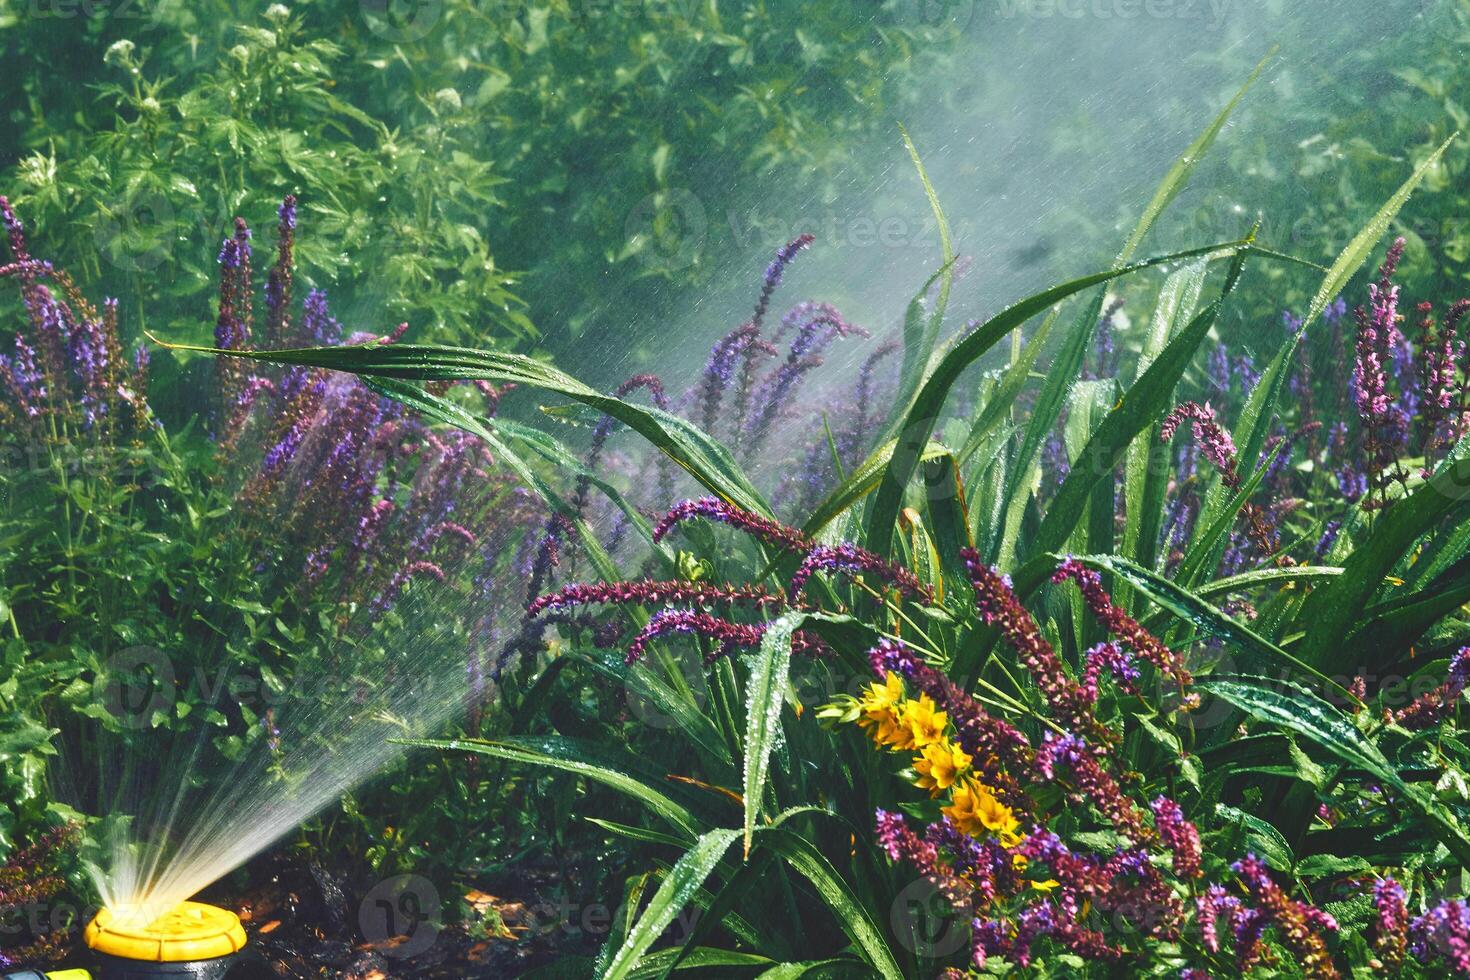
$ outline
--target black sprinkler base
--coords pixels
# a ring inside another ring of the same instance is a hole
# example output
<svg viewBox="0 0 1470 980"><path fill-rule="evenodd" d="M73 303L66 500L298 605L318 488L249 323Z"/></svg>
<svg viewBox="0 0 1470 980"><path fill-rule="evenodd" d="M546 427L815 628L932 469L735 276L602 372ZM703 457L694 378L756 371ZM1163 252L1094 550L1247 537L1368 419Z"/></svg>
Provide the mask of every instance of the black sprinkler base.
<svg viewBox="0 0 1470 980"><path fill-rule="evenodd" d="M235 955L207 960L183 962L147 962L124 959L103 954L97 955L96 980L265 980L276 976L263 959L248 950Z"/></svg>

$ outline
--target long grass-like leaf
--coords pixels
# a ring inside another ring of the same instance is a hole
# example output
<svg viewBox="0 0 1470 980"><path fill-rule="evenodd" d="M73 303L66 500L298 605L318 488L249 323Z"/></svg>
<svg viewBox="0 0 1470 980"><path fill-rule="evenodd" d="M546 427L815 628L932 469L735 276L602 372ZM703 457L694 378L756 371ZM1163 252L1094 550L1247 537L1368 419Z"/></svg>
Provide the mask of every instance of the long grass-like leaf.
<svg viewBox="0 0 1470 980"><path fill-rule="evenodd" d="M722 444L685 419L657 409L642 407L597 391L551 365L523 355L449 346L372 343L368 344L267 351L237 351L168 343L150 335L150 339L164 348L246 358L271 363L303 365L341 371L362 376L411 381L452 380L487 380L508 382L549 391L587 405L629 426L677 463L710 492L744 509L770 516L769 507Z"/></svg>
<svg viewBox="0 0 1470 980"><path fill-rule="evenodd" d="M961 465L969 460L1010 416L1014 410L1016 401L1035 368L1041 354L1060 315L1060 309L1054 308L1044 319L1019 356L1008 366L975 422L958 456Z"/></svg>
<svg viewBox="0 0 1470 980"><path fill-rule="evenodd" d="M1237 252L1219 296L1170 341L1130 388L1093 434L1049 506L1033 548L1037 552L1060 549L1079 519L1094 487L1104 480L1113 481L1115 469L1135 437L1158 421L1172 406L1175 388L1217 318L1224 303L1238 281L1243 269L1245 251Z"/></svg>
<svg viewBox="0 0 1470 980"><path fill-rule="evenodd" d="M779 853L787 863L811 883L832 912L838 923L864 955L871 967L886 980L899 980L903 974L879 927L872 918L869 910L837 872L828 859L806 838L778 827L763 830L762 843Z"/></svg>
<svg viewBox="0 0 1470 980"><path fill-rule="evenodd" d="M699 832L700 823L690 805L676 799L674 794L660 786L660 777L627 753L589 741L557 736L517 736L485 741L463 739L441 740L403 740L398 743L413 747L486 755L516 762L558 769L600 782L638 801L692 839Z"/></svg>
<svg viewBox="0 0 1470 980"><path fill-rule="evenodd" d="M698 947L688 951L684 958L678 959L679 950L661 950L643 957L638 966L628 973L628 980L652 980L665 975L672 970L709 970L718 972L721 968L756 969L763 967L774 968L770 958L750 953L706 947Z"/></svg>
<svg viewBox="0 0 1470 980"><path fill-rule="evenodd" d="M1344 574L1310 595L1302 611L1302 622L1311 624L1303 644L1303 659L1322 666L1339 647L1354 622L1381 587L1385 577L1410 554L1417 541L1452 513L1470 508L1470 440L1461 440L1425 483L1381 514L1368 537L1357 546L1344 564Z"/></svg>
<svg viewBox="0 0 1470 980"><path fill-rule="evenodd" d="M1194 169L1213 144L1231 115L1275 55L1277 50L1274 46L1256 66L1246 81L1221 111L1171 166L1148 204L1119 256L1119 264L1129 261L1159 216L1183 189Z"/></svg>
<svg viewBox="0 0 1470 980"><path fill-rule="evenodd" d="M739 835L738 830L716 829L703 834L670 870L639 919L601 976L601 980L623 980L631 975L639 961L683 908L687 906Z"/></svg>
<svg viewBox="0 0 1470 980"><path fill-rule="evenodd" d="M859 502L878 486L896 447L896 441L890 440L877 448L819 503L801 529L811 537ZM948 454L949 450L940 443L930 442L920 455L920 461L928 461Z"/></svg>
<svg viewBox="0 0 1470 980"><path fill-rule="evenodd" d="M962 373L1014 328L1063 300L1094 286L1163 264L1223 251L1235 252L1250 244L1243 240L1204 247L1141 261L1118 269L1099 272L1063 283L1021 300L987 320L953 346L940 359L919 390L904 419L887 468L868 511L867 538L870 549L884 555L890 551L894 524L904 491L915 472L950 391Z"/></svg>
<svg viewBox="0 0 1470 980"><path fill-rule="evenodd" d="M1339 576L1342 572L1342 568L1331 566L1303 566L1272 567L1257 569L1207 583L1193 590L1196 595L1203 597L1236 593L1263 586L1299 582L1306 582Z"/></svg>
<svg viewBox="0 0 1470 980"><path fill-rule="evenodd" d="M1077 556L1078 561L1096 570L1110 573L1123 580L1184 621L1206 634L1220 638L1238 647L1260 661L1257 669L1267 669L1289 663L1314 677L1321 683L1334 688L1342 695L1351 698L1350 692L1339 683L1280 647L1187 589L1152 571L1126 559L1110 555Z"/></svg>
<svg viewBox="0 0 1470 980"><path fill-rule="evenodd" d="M814 975L821 976L830 976L833 971L844 966L857 967L856 961L842 959L829 959L825 960L779 964L759 974L755 980L800 980L800 978Z"/></svg>
<svg viewBox="0 0 1470 980"><path fill-rule="evenodd" d="M1242 676L1231 678L1212 678L1199 681L1196 686L1270 725L1301 735L1350 765L1363 769L1397 790L1440 830L1440 840L1461 863L1470 863L1470 841L1459 821L1449 811L1418 788L1406 783L1397 770L1339 709L1296 684L1263 677Z"/></svg>
<svg viewBox="0 0 1470 980"><path fill-rule="evenodd" d="M743 784L744 788L744 854L748 857L767 782L771 754L777 738L781 711L784 701L792 652L792 634L805 617L802 613L786 613L767 627L759 647L755 652L747 686L746 723Z"/></svg>
<svg viewBox="0 0 1470 980"><path fill-rule="evenodd" d="M1423 634L1441 620L1470 601L1470 567L1463 563L1428 585L1366 610L1348 637L1347 646L1349 650L1388 651L1408 651Z"/></svg>
<svg viewBox="0 0 1470 980"><path fill-rule="evenodd" d="M483 421L475 417L453 402L435 395L414 384L396 379L369 376L364 378L364 383L375 392L398 401L432 419L455 426L482 439L500 461L506 465L554 511L572 522L578 534L578 539L600 576L607 581L616 580L619 576L611 559L581 514L548 484L537 471L533 468Z"/></svg>
<svg viewBox="0 0 1470 980"><path fill-rule="evenodd" d="M625 685L630 693L643 698L685 732L700 749L711 753L723 763L730 764L734 761L730 750L711 719L683 693L659 678L651 667L643 661L629 666L622 655L612 651L589 651L580 654L593 669Z"/></svg>
<svg viewBox="0 0 1470 980"><path fill-rule="evenodd" d="M1147 567L1154 567L1168 482L1169 451L1157 438L1158 426L1155 422L1128 446L1124 472L1125 523L1121 547L1122 553ZM1181 328L1192 320L1203 288L1207 266L1203 261L1197 261L1170 275L1161 289L1141 350L1136 375L1141 375L1158 357Z"/></svg>

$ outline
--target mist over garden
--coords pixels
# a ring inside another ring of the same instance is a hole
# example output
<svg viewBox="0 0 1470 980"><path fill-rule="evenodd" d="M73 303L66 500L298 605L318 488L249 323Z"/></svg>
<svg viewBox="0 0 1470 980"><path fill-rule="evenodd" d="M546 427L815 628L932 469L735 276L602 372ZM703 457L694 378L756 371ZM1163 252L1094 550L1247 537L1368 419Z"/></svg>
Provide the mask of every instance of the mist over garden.
<svg viewBox="0 0 1470 980"><path fill-rule="evenodd" d="M233 0L0 0L0 975L9 978L561 978L1404 977L1470 976L1470 737L1458 730L1470 666L1470 5L1463 0L809 0Z"/></svg>

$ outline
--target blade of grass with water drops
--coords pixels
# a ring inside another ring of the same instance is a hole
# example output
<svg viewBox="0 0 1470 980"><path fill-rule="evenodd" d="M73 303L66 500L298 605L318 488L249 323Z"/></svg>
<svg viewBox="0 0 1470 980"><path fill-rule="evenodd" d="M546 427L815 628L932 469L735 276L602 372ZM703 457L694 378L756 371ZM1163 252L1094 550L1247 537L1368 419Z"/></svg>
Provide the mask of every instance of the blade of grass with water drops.
<svg viewBox="0 0 1470 980"><path fill-rule="evenodd" d="M1121 549L1123 554L1148 567L1154 566L1168 482L1169 449L1158 442L1158 425L1156 421L1128 446L1124 473L1125 521ZM1194 317L1203 286L1208 265L1203 261L1196 261L1170 275L1161 289L1142 347L1135 377L1142 374L1166 348L1169 341Z"/></svg>
<svg viewBox="0 0 1470 980"><path fill-rule="evenodd" d="M1343 569L1333 566L1302 566L1270 567L1257 569L1207 583L1192 590L1198 596L1226 595L1249 590L1260 586L1304 582L1337 577Z"/></svg>
<svg viewBox="0 0 1470 980"><path fill-rule="evenodd" d="M747 688L744 766L743 778L744 798L744 855L748 858L767 783L771 754L776 742L789 674L793 633L805 618L804 613L786 613L767 626L759 647L754 653Z"/></svg>
<svg viewBox="0 0 1470 980"><path fill-rule="evenodd" d="M918 175L935 219L940 239L942 266L929 277L907 305L903 322L903 356L901 364L899 385L887 416L879 429L882 441L893 436L893 430L916 391L928 367L938 341L953 282L953 269L956 261L948 221L916 147L905 128L899 125L902 140ZM924 301L937 281L939 289L933 310L926 313Z"/></svg>
<svg viewBox="0 0 1470 980"><path fill-rule="evenodd" d="M740 835L739 831L728 829L716 829L703 834L669 871L641 916L600 976L600 980L623 980L631 974L643 955L661 935L682 909L686 907Z"/></svg>
<svg viewBox="0 0 1470 980"><path fill-rule="evenodd" d="M1265 723L1301 735L1350 765L1360 768L1394 788L1440 831L1439 840L1460 862L1470 864L1470 841L1458 819L1434 799L1406 782L1378 748L1339 709L1294 682L1254 676L1227 677L1198 680L1196 687L1229 703Z"/></svg>

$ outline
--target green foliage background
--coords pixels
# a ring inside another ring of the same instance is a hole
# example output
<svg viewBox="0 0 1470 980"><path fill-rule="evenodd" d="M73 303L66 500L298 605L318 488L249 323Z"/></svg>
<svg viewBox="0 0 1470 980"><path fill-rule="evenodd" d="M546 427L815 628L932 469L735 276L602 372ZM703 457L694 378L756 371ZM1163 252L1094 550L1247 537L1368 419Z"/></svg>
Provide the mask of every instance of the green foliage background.
<svg viewBox="0 0 1470 980"><path fill-rule="evenodd" d="M122 296L125 333L207 343L214 319L215 245L239 213L261 231L284 193L303 200L298 269L304 283L329 289L348 328L381 331L407 319L413 340L549 356L598 387L600 354L652 342L631 330L751 269L752 250L720 234L692 254L682 249L680 195L695 191L707 221L738 213L754 227L784 227L791 199L830 200L840 185L878 179L901 120L974 107L985 70L964 60L975 37L948 21L915 21L910 3L567 0L493 3L445 0L426 27L364 13L372 4L332 0L291 5L144 0L85 11L79 1L0 0L0 191L13 197L35 235L35 251L71 271L89 294ZM43 780L58 712L86 712L100 649L130 643L202 649L201 623L246 639L225 655L304 663L339 638L310 600L296 607L230 550L232 526L210 447L180 425L199 408L205 377L161 354L153 397L174 432L128 448L90 479L67 483L77 448L61 444L0 486L0 700L25 707L1 728L0 843L55 816ZM1243 235L1258 209L1269 216L1262 244L1330 263L1369 216L1465 119L1464 0L1453 0L1433 41L1344 47L1341 85L1332 104L1297 105L1286 91L1262 91L1235 116L1236 135L1266 113L1293 114L1300 136L1289 148L1228 138L1200 164L1195 184L1231 188L1244 214L1190 193L1158 220L1157 237L1193 246ZM549 711L492 720L488 734L518 734L479 762L509 789L495 800L468 789L445 758L380 782L308 834L306 844L356 856L379 872L441 863L457 874L542 848L608 858L581 886L597 892L635 858L590 840L571 811L640 819L597 783L525 775L521 762L586 764L552 735L577 731L590 742L636 741L619 705L599 702L602 678L627 672L581 648L537 681L526 702ZM1120 411L1113 430L1098 427L1119 393L1099 382L1087 411L1063 378L1033 443L1015 452L1025 414L1012 404L1029 379L987 387L982 418L948 423L945 453L928 452L929 412L885 434L911 436L874 451L869 482L839 500L842 531L879 545L918 552L923 525L899 541L893 515L916 499L909 475L950 465L1000 509L962 514L937 545L952 564L958 540L971 535L1010 566L1059 548L1112 553L1111 498L1090 527L1081 519L1100 488L1078 476L1050 501L1034 491L1033 461L1064 400L1073 402L1067 440L1136 463L1131 440L1167 408L1194 350L1178 350ZM1429 173L1391 230L1410 237L1405 295L1453 297L1465 291L1470 250L1466 139ZM1223 316L1254 325L1276 350L1280 308L1305 309L1317 281L1286 264L1255 260ZM711 682L727 715L704 771L733 785L732 765L748 739L732 722L748 683L726 664ZM1181 106L1220 105L1215 80L1233 91L1260 53L1224 43L1205 83L1168 92ZM629 407L621 420L696 460L708 484L735 498L748 491L683 431L670 435ZM1282 589L1251 649L1266 658L1306 633L1300 593ZM1441 531L1437 510L1405 540L1382 544L1381 572L1412 578L1418 535ZM1137 574L1121 594L1198 612L1198 597ZM1083 239L1113 224L1078 201L1047 233ZM847 810L870 806L865 756L842 749ZM532 361L484 375L582 398ZM1099 125L1062 132L1053 152L1074 155L1110 138ZM1172 626L1175 638L1236 633L1229 618L1210 608L1202 622ZM797 772L768 795L803 804L828 792ZM1295 785L1246 801L1308 812ZM832 750L825 734L792 733L798 760ZM872 866L865 904L882 908L894 883ZM1219 540L1201 540L1194 586L1207 586ZM831 950L843 950L841 902L819 925ZM953 381L985 352L972 344L934 398L937 414ZM565 819L547 821L507 800L521 790ZM96 514L86 540L61 542L54 530ZM724 848L728 830L699 814L698 839ZM781 831L761 830L776 857L800 869ZM1416 832L1448 819L1429 803L1404 825ZM1335 560L1372 538L1367 525L1347 528ZM778 811L755 793L746 810L747 828ZM1068 252L1043 260L1044 275L1079 272ZM81 561L94 587L73 593L66 569ZM1321 533L1320 514L1302 516L1302 539ZM1231 419L1258 448L1266 428ZM167 616L152 615L175 593L190 597ZM1070 334L1085 353L1093 318ZM401 822L404 800L435 798ZM1125 556L1151 566L1151 541ZM1266 697L1232 691L1244 712ZM1075 607L1057 618L1081 637ZM957 515L924 510L936 530ZM1137 758L1157 764L1158 747L1145 743ZM975 626L944 639L959 651ZM844 845L846 832L803 831ZM863 501L891 469L895 483ZM180 715L168 727L214 723ZM1224 775L1201 799L1222 799ZM458 842L431 854L423 840Z"/></svg>

